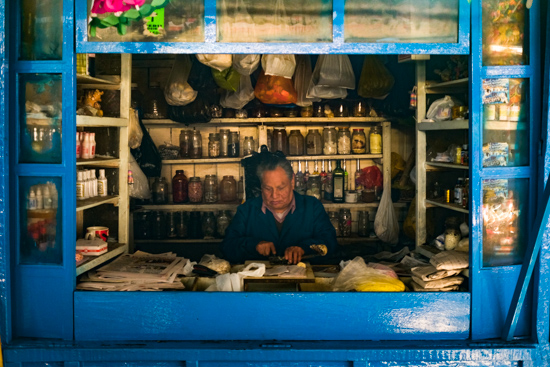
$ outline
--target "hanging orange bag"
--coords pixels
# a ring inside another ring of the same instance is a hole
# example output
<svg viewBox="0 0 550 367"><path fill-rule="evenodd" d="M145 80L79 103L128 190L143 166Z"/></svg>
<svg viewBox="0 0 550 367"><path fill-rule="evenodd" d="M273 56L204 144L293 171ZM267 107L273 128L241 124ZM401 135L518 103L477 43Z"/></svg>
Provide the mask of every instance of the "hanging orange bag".
<svg viewBox="0 0 550 367"><path fill-rule="evenodd" d="M269 104L276 104L280 105L285 104L295 104L297 101L297 94L293 84L292 79L288 79L278 76L271 76L265 75L264 71L262 70L255 87L254 94L262 103Z"/></svg>

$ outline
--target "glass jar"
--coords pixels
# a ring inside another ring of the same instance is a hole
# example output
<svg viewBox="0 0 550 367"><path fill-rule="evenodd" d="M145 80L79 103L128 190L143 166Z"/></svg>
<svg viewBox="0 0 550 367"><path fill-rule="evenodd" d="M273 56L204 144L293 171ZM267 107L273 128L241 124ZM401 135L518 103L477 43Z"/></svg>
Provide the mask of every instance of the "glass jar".
<svg viewBox="0 0 550 367"><path fill-rule="evenodd" d="M300 131L301 130L292 130L291 129L289 137L288 135L289 145L289 155L293 156L297 156L304 155L304 149L305 145L304 138Z"/></svg>
<svg viewBox="0 0 550 367"><path fill-rule="evenodd" d="M239 133L234 131L232 131L229 136L228 147L228 156L231 157L239 157L240 151Z"/></svg>
<svg viewBox="0 0 550 367"><path fill-rule="evenodd" d="M277 107L271 107L269 111L270 118L271 117L283 117L284 115L282 109Z"/></svg>
<svg viewBox="0 0 550 367"><path fill-rule="evenodd" d="M148 210L144 210L142 211L138 211L134 212L134 235L135 239L148 239L152 237L151 228L151 212Z"/></svg>
<svg viewBox="0 0 550 367"><path fill-rule="evenodd" d="M365 101L361 100L358 100L354 105L353 116L356 117L366 117L367 115L367 106Z"/></svg>
<svg viewBox="0 0 550 367"><path fill-rule="evenodd" d="M341 236L340 231L340 221L339 216L337 212L328 212L330 221L334 228L336 233L336 236L339 237Z"/></svg>
<svg viewBox="0 0 550 367"><path fill-rule="evenodd" d="M177 236L179 238L187 238L188 234L188 217L186 212L182 211L181 211L177 217L177 222L176 226Z"/></svg>
<svg viewBox="0 0 550 367"><path fill-rule="evenodd" d="M221 211L220 211L216 219L217 225L217 235L222 238L225 237L225 233L227 228L229 225L230 221L230 217L227 212Z"/></svg>
<svg viewBox="0 0 550 367"><path fill-rule="evenodd" d="M157 176L152 186L152 193L153 203L156 204L167 204L168 202L168 186L165 178L163 177L158 178Z"/></svg>
<svg viewBox="0 0 550 367"><path fill-rule="evenodd" d="M373 154L381 154L382 152L382 128L379 126L375 126L371 128L369 137L370 153Z"/></svg>
<svg viewBox="0 0 550 367"><path fill-rule="evenodd" d="M202 138L201 134L199 130L193 130L192 132L190 149L189 156L189 157L193 159L197 159L202 158Z"/></svg>
<svg viewBox="0 0 550 367"><path fill-rule="evenodd" d="M337 145L338 154L350 154L351 152L351 137L350 132L348 127L342 127L338 128L338 147Z"/></svg>
<svg viewBox="0 0 550 367"><path fill-rule="evenodd" d="M366 137L364 131L364 129L353 129L352 140L351 144L352 146L352 150L354 154L363 154L367 152L366 145Z"/></svg>
<svg viewBox="0 0 550 367"><path fill-rule="evenodd" d="M189 179L188 190L188 194L189 202L194 203L199 203L202 201L203 193L203 186L200 177L192 177Z"/></svg>
<svg viewBox="0 0 550 367"><path fill-rule="evenodd" d="M184 174L184 170L176 170L176 174L172 180L172 191L173 203L177 204L186 202L188 198L188 182L187 178Z"/></svg>
<svg viewBox="0 0 550 367"><path fill-rule="evenodd" d="M358 224L357 223L358 229L358 235L362 237L367 237L369 234L369 213L366 211L359 211Z"/></svg>
<svg viewBox="0 0 550 367"><path fill-rule="evenodd" d="M166 235L166 223L164 215L164 212L160 211L154 211L153 216L152 237L155 239L164 239Z"/></svg>
<svg viewBox="0 0 550 367"><path fill-rule="evenodd" d="M163 91L158 83L151 83L151 85L145 96L144 101L143 111L145 119L167 119L167 106Z"/></svg>
<svg viewBox="0 0 550 367"><path fill-rule="evenodd" d="M311 174L308 179L307 184L307 194L308 196L312 196L318 199L319 200L321 200L321 179L319 175L315 174Z"/></svg>
<svg viewBox="0 0 550 367"><path fill-rule="evenodd" d="M284 116L286 117L293 118L298 117L298 112L297 108L286 108L284 111Z"/></svg>
<svg viewBox="0 0 550 367"><path fill-rule="evenodd" d="M348 109L347 102L343 100L338 100L340 101L335 102L333 106L333 109L334 117L348 117L349 113L348 114Z"/></svg>
<svg viewBox="0 0 550 367"><path fill-rule="evenodd" d="M323 128L323 154L326 155L332 155L337 154L337 132L334 126L328 126Z"/></svg>
<svg viewBox="0 0 550 367"><path fill-rule="evenodd" d="M243 156L247 156L252 154L252 153L256 151L255 146L255 142L253 137L251 136L247 136L249 137L245 137L243 143Z"/></svg>
<svg viewBox="0 0 550 367"><path fill-rule="evenodd" d="M221 106L216 104L210 106L210 113L212 118L221 118L222 116L223 110Z"/></svg>
<svg viewBox="0 0 550 367"><path fill-rule="evenodd" d="M224 176L220 184L220 200L223 202L233 202L237 200L237 185L235 179L230 175Z"/></svg>
<svg viewBox="0 0 550 367"><path fill-rule="evenodd" d="M323 150L322 137L318 129L311 129L308 133L305 140L306 140L306 151L307 155L319 155L323 154Z"/></svg>
<svg viewBox="0 0 550 367"><path fill-rule="evenodd" d="M237 199L241 202L244 197L244 180L242 175L237 183Z"/></svg>
<svg viewBox="0 0 550 367"><path fill-rule="evenodd" d="M300 116L303 117L312 117L313 115L313 106L311 105L309 106L305 106L301 107L300 112Z"/></svg>
<svg viewBox="0 0 550 367"><path fill-rule="evenodd" d="M190 154L191 144L191 137L192 133L191 130L187 130L183 129L185 130L181 130L179 138L180 144L180 156L183 158L188 158Z"/></svg>
<svg viewBox="0 0 550 367"><path fill-rule="evenodd" d="M324 108L323 104L319 102L314 102L313 105L313 117L325 117Z"/></svg>
<svg viewBox="0 0 550 367"><path fill-rule="evenodd" d="M204 182L204 202L207 203L216 203L218 200L218 187L217 176L215 175L206 175Z"/></svg>
<svg viewBox="0 0 550 367"><path fill-rule="evenodd" d="M266 109L265 108L263 105L258 105L253 108L251 115L254 118L262 118L266 117L267 113Z"/></svg>
<svg viewBox="0 0 550 367"><path fill-rule="evenodd" d="M267 141L266 143L268 151L273 152L273 130L271 129L267 129Z"/></svg>
<svg viewBox="0 0 550 367"><path fill-rule="evenodd" d="M228 129L220 129L220 156L223 157L228 157L228 150L229 142L230 130Z"/></svg>
<svg viewBox="0 0 550 367"><path fill-rule="evenodd" d="M216 232L216 219L213 212L207 212L203 214L202 219L202 226L203 238L208 239L215 238Z"/></svg>
<svg viewBox="0 0 550 367"><path fill-rule="evenodd" d="M209 136L208 150L208 154L210 158L216 158L220 156L220 150L221 146L220 137L218 133L210 133Z"/></svg>
<svg viewBox="0 0 550 367"><path fill-rule="evenodd" d="M244 119L246 119L248 117L248 113L247 110L243 109L238 109L236 110L235 111L235 118Z"/></svg>
<svg viewBox="0 0 550 367"><path fill-rule="evenodd" d="M275 126L273 130L273 135L272 150L273 152L280 151L285 155L289 155L288 143L288 139L285 127L281 126Z"/></svg>
<svg viewBox="0 0 550 367"><path fill-rule="evenodd" d="M177 228L176 230L177 224L177 219L176 212L170 211L166 213L166 223L167 221L166 228L166 237L169 238L176 238L177 236Z"/></svg>
<svg viewBox="0 0 550 367"><path fill-rule="evenodd" d="M340 235L344 237L348 237L351 236L351 232L352 218L350 209L340 209L339 222Z"/></svg>
<svg viewBox="0 0 550 367"><path fill-rule="evenodd" d="M202 239L203 237L202 230L201 213L196 211L192 211L189 216L188 229L188 237L191 239Z"/></svg>

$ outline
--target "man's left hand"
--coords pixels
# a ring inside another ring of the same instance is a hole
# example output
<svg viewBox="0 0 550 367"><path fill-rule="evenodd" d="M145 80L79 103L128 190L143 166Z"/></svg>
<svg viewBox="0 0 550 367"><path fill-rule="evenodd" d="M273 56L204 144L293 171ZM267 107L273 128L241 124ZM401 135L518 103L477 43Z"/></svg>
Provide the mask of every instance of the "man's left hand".
<svg viewBox="0 0 550 367"><path fill-rule="evenodd" d="M292 247L288 247L285 251L285 259L291 264L296 264L301 261L302 256L304 255L304 251L301 247L295 246L290 246Z"/></svg>

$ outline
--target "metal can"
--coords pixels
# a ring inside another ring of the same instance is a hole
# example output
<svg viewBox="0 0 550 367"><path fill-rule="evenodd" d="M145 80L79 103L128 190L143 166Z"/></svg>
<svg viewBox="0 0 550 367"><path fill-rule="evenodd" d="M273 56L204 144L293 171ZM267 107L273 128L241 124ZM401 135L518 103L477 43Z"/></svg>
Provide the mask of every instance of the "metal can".
<svg viewBox="0 0 550 367"><path fill-rule="evenodd" d="M449 189L445 191L445 197L446 203L450 203L451 201L451 190Z"/></svg>

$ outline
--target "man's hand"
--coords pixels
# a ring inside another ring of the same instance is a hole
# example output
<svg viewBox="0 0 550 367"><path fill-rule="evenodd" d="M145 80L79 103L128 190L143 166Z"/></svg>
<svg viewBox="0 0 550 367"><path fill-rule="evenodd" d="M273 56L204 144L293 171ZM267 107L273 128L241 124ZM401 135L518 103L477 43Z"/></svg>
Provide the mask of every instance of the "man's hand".
<svg viewBox="0 0 550 367"><path fill-rule="evenodd" d="M260 241L256 247L256 251L260 254L264 256L268 256L271 254L275 255L276 254L276 250L273 242L264 241Z"/></svg>
<svg viewBox="0 0 550 367"><path fill-rule="evenodd" d="M288 247L285 251L285 259L291 264L296 264L301 261L302 256L304 255L304 251L301 247L295 246L290 246L292 247Z"/></svg>

